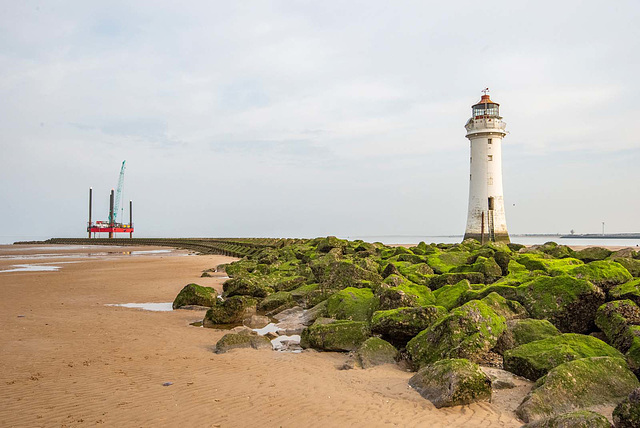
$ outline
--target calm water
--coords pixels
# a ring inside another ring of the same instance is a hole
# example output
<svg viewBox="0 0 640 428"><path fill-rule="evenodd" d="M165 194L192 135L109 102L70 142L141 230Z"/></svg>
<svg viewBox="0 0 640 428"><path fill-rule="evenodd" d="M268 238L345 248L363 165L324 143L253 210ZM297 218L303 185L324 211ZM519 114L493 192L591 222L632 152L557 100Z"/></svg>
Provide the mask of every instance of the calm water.
<svg viewBox="0 0 640 428"><path fill-rule="evenodd" d="M588 245L611 246L626 246L633 247L640 246L640 239L605 239L589 238L585 239L575 238L562 238L558 236L512 236L511 242L527 245L532 245L541 244L551 241L566 245ZM462 235L440 236L419 236L399 235L395 236L389 235L384 236L340 236L343 238L352 240L359 239L369 242L381 242L385 244L416 244L422 241L429 243L458 243L462 241Z"/></svg>

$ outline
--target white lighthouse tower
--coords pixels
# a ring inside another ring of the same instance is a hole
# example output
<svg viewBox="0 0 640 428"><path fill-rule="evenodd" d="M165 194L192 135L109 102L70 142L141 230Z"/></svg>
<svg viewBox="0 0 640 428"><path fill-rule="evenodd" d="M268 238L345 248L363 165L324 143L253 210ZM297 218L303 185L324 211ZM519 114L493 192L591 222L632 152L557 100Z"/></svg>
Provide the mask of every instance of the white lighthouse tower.
<svg viewBox="0 0 640 428"><path fill-rule="evenodd" d="M472 116L465 125L467 132L466 136L470 141L470 178L468 216L464 239L472 238L484 243L491 241L502 242L509 242L504 206L502 180L502 162L501 149L502 139L506 134L505 129L506 125L499 113L499 105L491 100L487 88L478 103L472 106Z"/></svg>

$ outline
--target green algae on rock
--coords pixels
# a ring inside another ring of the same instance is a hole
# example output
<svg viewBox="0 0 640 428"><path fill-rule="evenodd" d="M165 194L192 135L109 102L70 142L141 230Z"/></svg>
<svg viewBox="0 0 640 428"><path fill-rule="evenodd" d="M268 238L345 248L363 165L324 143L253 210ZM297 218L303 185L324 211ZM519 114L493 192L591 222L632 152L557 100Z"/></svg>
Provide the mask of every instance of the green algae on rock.
<svg viewBox="0 0 640 428"><path fill-rule="evenodd" d="M356 353L356 357L361 366L365 369L379 365L386 364L394 364L398 354L398 352L396 348L388 342L378 337L370 337L359 347Z"/></svg>
<svg viewBox="0 0 640 428"><path fill-rule="evenodd" d="M257 300L253 298L245 296L233 296L222 301L218 300L215 305L206 312L203 322L203 327L214 327L217 325L242 323L245 318L256 313Z"/></svg>
<svg viewBox="0 0 640 428"><path fill-rule="evenodd" d="M602 261L595 261L573 268L568 272L570 275L580 279L585 279L591 282L605 291L609 290L611 287L628 282L633 278L625 267L616 262L608 260Z"/></svg>
<svg viewBox="0 0 640 428"><path fill-rule="evenodd" d="M570 361L582 358L603 356L619 358L625 358L619 351L597 338L591 336L567 333L527 343L510 350L504 351L504 366L506 370L534 381L547 374L550 370L559 365Z"/></svg>
<svg viewBox="0 0 640 428"><path fill-rule="evenodd" d="M527 310L532 318L549 320L559 329L564 332L582 333L588 331L593 323L596 310L605 300L604 292L590 282L564 275L555 277L546 277L542 276L518 287L516 292L517 296L514 300L519 301Z"/></svg>
<svg viewBox="0 0 640 428"><path fill-rule="evenodd" d="M436 305L445 307L448 311L462 304L459 302L460 298L466 291L471 290L471 285L468 280L465 279L453 285L446 285L434 291L433 294L436 300Z"/></svg>
<svg viewBox="0 0 640 428"><path fill-rule="evenodd" d="M465 359L444 359L423 367L409 381L409 385L417 391L425 398L431 401L436 408L448 407L473 403L479 401L491 401L491 379L481 370L479 366Z"/></svg>
<svg viewBox="0 0 640 428"><path fill-rule="evenodd" d="M630 370L623 359L611 357L594 357L578 359L562 364L550 370L548 374L537 382L535 387L525 398L515 412L525 423L548 418L571 411L590 408L595 406L608 405L616 405L626 397L631 391L640 386L640 382Z"/></svg>
<svg viewBox="0 0 640 428"><path fill-rule="evenodd" d="M265 298L258 304L257 309L264 312L270 312L274 311L279 312L285 309L295 306L296 302L295 302L291 293L284 291L280 291L269 295Z"/></svg>
<svg viewBox="0 0 640 428"><path fill-rule="evenodd" d="M640 278L638 278L616 286L608 290L608 294L610 298L616 300L629 299L633 301L637 304L640 304Z"/></svg>
<svg viewBox="0 0 640 428"><path fill-rule="evenodd" d="M611 302L604 304L598 308L596 315L595 323L607 337L610 343L622 352L627 352L631 346L635 336L629 327L632 325L640 325L640 309L632 300L620 300Z"/></svg>
<svg viewBox="0 0 640 428"><path fill-rule="evenodd" d="M527 318L528 314L526 309L522 305L516 301L506 299L496 292L492 292L480 300L489 306L496 314L503 316L506 320Z"/></svg>
<svg viewBox="0 0 640 428"><path fill-rule="evenodd" d="M493 350L502 355L507 350L512 349L524 344L544 339L562 334L557 328L547 320L529 319L513 319L506 322L507 327L504 333L500 336L496 345Z"/></svg>
<svg viewBox="0 0 640 428"><path fill-rule="evenodd" d="M398 275L389 275L377 289L376 294L379 299L381 309L393 309L401 307L416 306L423 306L435 304L435 298L430 289L426 286L414 283L403 277Z"/></svg>
<svg viewBox="0 0 640 428"><path fill-rule="evenodd" d="M496 343L499 336L506 328L505 318L499 315L482 301L474 300L455 309L409 341L406 348L414 364L420 366L432 363L439 360L449 358L465 358L476 361L482 358Z"/></svg>
<svg viewBox="0 0 640 428"><path fill-rule="evenodd" d="M621 402L616 407L613 412L613 420L616 428L635 428L640 427L640 388L636 388Z"/></svg>
<svg viewBox="0 0 640 428"><path fill-rule="evenodd" d="M380 334L387 340L398 345L404 345L411 339L447 314L446 308L437 306L422 306L418 307L408 307L389 310L378 311L373 314L371 321L371 328L374 333Z"/></svg>
<svg viewBox="0 0 640 428"><path fill-rule="evenodd" d="M304 330L301 336L301 346L304 348L311 348L329 351L355 351L371 334L368 324L363 321L348 321L344 320L332 321L326 321L319 319L315 323Z"/></svg>
<svg viewBox="0 0 640 428"><path fill-rule="evenodd" d="M348 287L333 294L327 301L327 314L332 318L345 320L364 321L369 321L374 311L378 310L379 304L379 299L374 295L372 290L367 288L358 288Z"/></svg>
<svg viewBox="0 0 640 428"><path fill-rule="evenodd" d="M600 247L589 247L575 252L575 257L587 263L590 262L603 260L610 256L613 252L613 251Z"/></svg>
<svg viewBox="0 0 640 428"><path fill-rule="evenodd" d="M522 428L612 428L611 424L605 416L595 412L587 410L580 410L566 413L553 417L525 424Z"/></svg>
<svg viewBox="0 0 640 428"><path fill-rule="evenodd" d="M242 348L265 349L273 350L271 342L268 338L256 334L238 333L228 333L221 338L215 345L215 353L219 354L227 352L233 349Z"/></svg>
<svg viewBox="0 0 640 428"><path fill-rule="evenodd" d="M173 309L177 309L184 306L199 306L210 307L215 305L217 301L217 293L214 288L201 286L194 283L192 283L185 286L177 295L172 305Z"/></svg>

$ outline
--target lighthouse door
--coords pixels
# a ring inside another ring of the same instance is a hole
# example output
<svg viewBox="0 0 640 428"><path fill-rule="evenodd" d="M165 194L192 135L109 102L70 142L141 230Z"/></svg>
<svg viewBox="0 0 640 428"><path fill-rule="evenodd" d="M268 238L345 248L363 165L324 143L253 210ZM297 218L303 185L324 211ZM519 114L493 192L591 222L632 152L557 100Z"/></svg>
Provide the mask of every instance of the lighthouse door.
<svg viewBox="0 0 640 428"><path fill-rule="evenodd" d="M487 217L489 241L495 242L494 216L494 198L489 196L488 201L488 215Z"/></svg>

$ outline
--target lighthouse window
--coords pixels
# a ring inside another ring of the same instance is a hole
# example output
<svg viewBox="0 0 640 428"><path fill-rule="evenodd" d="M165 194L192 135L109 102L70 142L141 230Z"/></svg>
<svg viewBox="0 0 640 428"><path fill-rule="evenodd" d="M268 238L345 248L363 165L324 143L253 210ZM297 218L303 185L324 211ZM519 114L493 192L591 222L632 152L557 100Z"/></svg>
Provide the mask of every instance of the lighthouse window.
<svg viewBox="0 0 640 428"><path fill-rule="evenodd" d="M493 155L488 155L488 161L492 161L493 159Z"/></svg>
<svg viewBox="0 0 640 428"><path fill-rule="evenodd" d="M488 140L488 144L492 145L490 144L492 144L492 140L490 137Z"/></svg>

